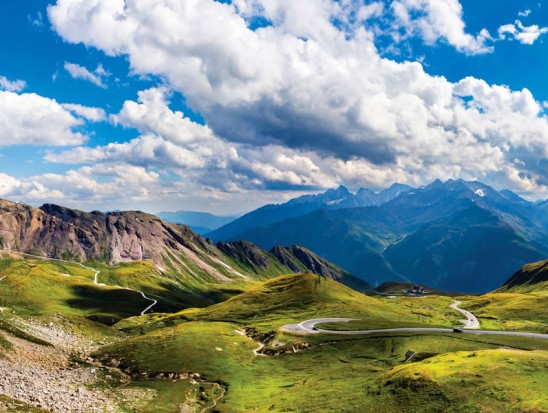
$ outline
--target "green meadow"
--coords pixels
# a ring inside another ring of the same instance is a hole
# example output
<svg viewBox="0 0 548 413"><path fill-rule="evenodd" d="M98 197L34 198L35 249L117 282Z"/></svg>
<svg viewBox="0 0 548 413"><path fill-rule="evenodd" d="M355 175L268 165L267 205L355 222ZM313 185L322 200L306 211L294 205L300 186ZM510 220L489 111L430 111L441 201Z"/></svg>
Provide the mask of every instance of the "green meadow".
<svg viewBox="0 0 548 413"><path fill-rule="evenodd" d="M133 378L128 384L115 378L100 385L111 386L117 395L120 412L381 412L540 412L548 410L547 383L548 341L543 339L487 335L408 333L355 336L317 334L301 335L281 332L282 325L320 317L345 317L357 319L349 323L331 323L330 328L351 329L452 326L463 316L448 307L453 300L444 296L384 298L366 296L336 282L311 274L291 274L266 280L213 285L209 289L185 291L176 279L163 275L146 261L110 267L99 263L84 264L101 271L99 282L110 285L105 287L93 285L94 272L76 264L34 259L26 260L0 259L0 301L5 310L0 315L0 357L12 351L7 335L16 335L31 342L36 338L23 330L17 320L33 317L58 325L101 344L92 356L106 365L114 364ZM538 291L525 293L497 293L476 297L464 297L462 307L475 312L485 328L507 329L511 327L542 331L546 322L546 293ZM154 312L140 316L140 312L150 303L135 292L118 288L113 285L144 291L148 296L160 300ZM197 296L195 302L203 305L190 308L189 294ZM414 352L413 359L406 361L407 351ZM134 398L134 391L149 397Z"/></svg>

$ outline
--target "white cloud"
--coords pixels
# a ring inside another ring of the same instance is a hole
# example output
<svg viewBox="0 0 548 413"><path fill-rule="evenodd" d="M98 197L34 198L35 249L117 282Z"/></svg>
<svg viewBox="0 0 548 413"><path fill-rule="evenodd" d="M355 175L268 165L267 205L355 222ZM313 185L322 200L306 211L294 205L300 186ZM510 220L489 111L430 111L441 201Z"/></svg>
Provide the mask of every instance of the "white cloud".
<svg viewBox="0 0 548 413"><path fill-rule="evenodd" d="M527 17L531 14L531 10L529 9L527 9L523 11L518 13L518 16L523 17Z"/></svg>
<svg viewBox="0 0 548 413"><path fill-rule="evenodd" d="M11 81L5 77L4 76L0 76L0 90L3 90L13 92L20 92L26 88L27 86L26 82L22 80L19 80Z"/></svg>
<svg viewBox="0 0 548 413"><path fill-rule="evenodd" d="M30 202L67 202L73 204L79 200L85 203L96 203L126 197L130 200L141 200L147 198L150 190L158 183L159 174L152 172L147 172L144 168L127 165L116 165L106 166L86 166L79 169L70 170L63 174L55 174L49 173L16 180L11 178L14 183L2 194L2 189L0 185L0 196L7 196L16 199L23 199Z"/></svg>
<svg viewBox="0 0 548 413"><path fill-rule="evenodd" d="M76 118L54 100L30 93L21 94L5 91L0 91L0 146L27 145L72 146L82 144L87 138L80 133L72 130L76 127L82 125L83 121Z"/></svg>
<svg viewBox="0 0 548 413"><path fill-rule="evenodd" d="M3 173L0 173L0 197L3 197L12 194L17 190L20 185L20 181L15 178Z"/></svg>
<svg viewBox="0 0 548 413"><path fill-rule="evenodd" d="M504 40L508 39L510 40L514 39L522 44L531 45L535 43L542 34L548 33L548 27L539 27L538 25L524 26L520 20L516 20L514 24L507 24L502 26L498 28L499 39Z"/></svg>
<svg viewBox="0 0 548 413"><path fill-rule="evenodd" d="M170 110L165 88L145 90L139 93L139 102L126 101L120 113L111 117L114 121L124 126L138 129L143 135L126 143L113 143L95 148L79 147L58 153L50 152L45 157L46 161L70 164L124 164L147 168L153 168L175 172L180 177L224 190L229 187L236 191L246 187L268 187L272 185L301 186L321 186L326 184L329 178L306 156L286 148L271 145L260 148L237 144L232 144L218 137L207 127L196 123L185 117L183 113Z"/></svg>
<svg viewBox="0 0 548 413"><path fill-rule="evenodd" d="M112 117L113 123L123 125L121 126L138 129L141 133L151 133L160 135L174 142L186 143L207 140L212 138L213 132L207 127L203 126L191 121L181 112L172 112L168 106L168 102L169 93L166 88L154 88L148 90L139 92L138 97L138 102L126 101L120 113Z"/></svg>
<svg viewBox="0 0 548 413"><path fill-rule="evenodd" d="M106 120L106 114L103 108L89 107L78 104L62 104L61 106L68 111L74 114L91 122L101 122Z"/></svg>
<svg viewBox="0 0 548 413"><path fill-rule="evenodd" d="M210 0L94 0L90 2L60 0L48 10L54 29L68 41L99 48L109 54L127 56L134 74L161 76L168 86L184 94L189 105L204 116L208 126L198 125L169 109L166 89L154 89L140 93L138 102L126 102L121 112L112 119L120 125L138 129L143 136L129 142L47 155L49 160L66 162L78 158L106 164L124 163L174 172L183 179L225 191L237 191L255 187L328 186L346 180L364 185L395 180L417 183L434 178L475 178L528 190L546 191L546 177L536 161L547 156L548 123L540 106L528 90L514 91L469 77L457 83L427 74L420 63L399 63L380 57L374 43L375 35L366 20L379 10L363 11L360 24L354 24L351 1L241 0L232 5ZM466 33L461 4L455 0L401 0L393 2L401 27L431 43L441 40L468 54L489 52L487 31L474 35ZM247 26L251 16L265 17L271 24L253 31ZM345 24L333 25L334 19Z"/></svg>
<svg viewBox="0 0 548 413"><path fill-rule="evenodd" d="M433 45L441 38L459 51L472 55L493 52L493 47L487 44L491 37L488 31L484 29L474 36L466 32L462 6L458 0L396 0L390 3L396 19L396 24L405 30L405 35L409 36L417 34L423 38L426 44Z"/></svg>
<svg viewBox="0 0 548 413"><path fill-rule="evenodd" d="M93 73L86 68L80 65L72 63L66 62L65 61L64 66L65 70L75 79L79 79L87 81L99 87L103 88L107 87L104 81L108 74L101 65L98 66L94 73Z"/></svg>
<svg viewBox="0 0 548 413"><path fill-rule="evenodd" d="M70 164L109 162L121 163L120 162L142 166L166 168L204 168L206 161L203 155L199 153L199 148L194 148L197 150L190 150L176 145L168 141L161 137L152 135L147 135L132 140L126 143L111 143L103 147L89 148L80 147L69 150L59 154L49 153L45 159L52 162L60 162Z"/></svg>

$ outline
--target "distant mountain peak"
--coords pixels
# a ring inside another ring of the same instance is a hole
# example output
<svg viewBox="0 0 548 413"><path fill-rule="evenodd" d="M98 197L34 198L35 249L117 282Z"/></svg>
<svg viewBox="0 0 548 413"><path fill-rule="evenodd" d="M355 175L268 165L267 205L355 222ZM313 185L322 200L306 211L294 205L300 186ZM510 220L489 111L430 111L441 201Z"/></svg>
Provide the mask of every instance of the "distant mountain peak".
<svg viewBox="0 0 548 413"><path fill-rule="evenodd" d="M399 183L395 182L397 183L393 183L388 189L392 190L393 189L411 189L410 185Z"/></svg>
<svg viewBox="0 0 548 413"><path fill-rule="evenodd" d="M340 195L338 194L347 195L351 195L350 191L343 185L342 184L340 185L336 189L334 188L329 189L322 195L328 195L335 194Z"/></svg>

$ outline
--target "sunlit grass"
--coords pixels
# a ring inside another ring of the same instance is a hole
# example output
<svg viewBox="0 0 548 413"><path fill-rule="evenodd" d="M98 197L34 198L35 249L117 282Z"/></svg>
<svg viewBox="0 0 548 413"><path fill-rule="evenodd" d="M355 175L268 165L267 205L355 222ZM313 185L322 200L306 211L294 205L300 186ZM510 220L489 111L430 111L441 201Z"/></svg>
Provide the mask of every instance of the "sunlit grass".
<svg viewBox="0 0 548 413"><path fill-rule="evenodd" d="M461 299L462 303L461 307L473 312L478 318L483 328L488 329L526 331L548 333L548 291L540 291L531 293L494 293L476 297L465 297Z"/></svg>

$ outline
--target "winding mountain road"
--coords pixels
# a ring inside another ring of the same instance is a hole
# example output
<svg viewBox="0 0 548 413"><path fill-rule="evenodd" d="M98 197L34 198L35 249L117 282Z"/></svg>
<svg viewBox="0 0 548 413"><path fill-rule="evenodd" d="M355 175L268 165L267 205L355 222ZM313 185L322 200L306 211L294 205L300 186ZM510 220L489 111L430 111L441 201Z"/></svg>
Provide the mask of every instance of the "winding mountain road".
<svg viewBox="0 0 548 413"><path fill-rule="evenodd" d="M466 319L467 320L461 320L459 321L463 322L463 328L466 329L478 329L480 328L480 324L477 318L470 312L466 310L459 308L460 303L462 302L455 300L450 306L450 308L460 312L465 315Z"/></svg>
<svg viewBox="0 0 548 413"><path fill-rule="evenodd" d="M93 283L98 286L103 287L108 287L108 285L104 283L99 283L98 277L101 271L91 267L86 266L78 262L47 257L24 253L18 252L15 254L51 261L66 263L79 266L83 268L94 272L94 279ZM128 287L124 287L117 285L111 285L111 287L132 291L141 295L145 299L152 303L143 310L139 315L144 315L148 311L152 309L158 302L156 300L146 296L144 292L134 289Z"/></svg>
<svg viewBox="0 0 548 413"><path fill-rule="evenodd" d="M327 330L314 327L318 324L340 322L350 322L358 319L344 318L321 318L315 319L307 320L297 324L291 324L283 326L281 330L285 332L303 334L316 334L353 335L362 335L390 333L454 333L454 330L449 328L401 328L341 331L335 330ZM548 334L522 332L506 331L478 330L480 326L476 317L471 313L458 307L460 303L458 300L449 306L453 309L462 313L467 317L467 320L463 320L465 324L461 332L465 334L486 335L500 335L539 338L548 339Z"/></svg>

